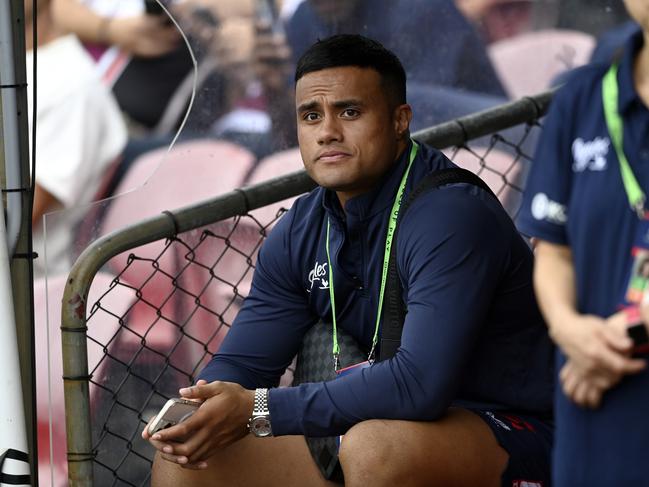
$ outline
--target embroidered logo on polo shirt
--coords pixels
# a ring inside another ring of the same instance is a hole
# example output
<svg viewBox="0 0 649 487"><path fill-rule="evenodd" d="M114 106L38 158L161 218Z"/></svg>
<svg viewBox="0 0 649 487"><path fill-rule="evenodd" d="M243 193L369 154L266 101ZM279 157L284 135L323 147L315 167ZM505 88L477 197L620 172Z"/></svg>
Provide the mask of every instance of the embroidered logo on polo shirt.
<svg viewBox="0 0 649 487"><path fill-rule="evenodd" d="M318 289L323 289L321 290L329 289L329 282L327 278L328 277L327 262L320 264L316 261L313 269L308 273L308 280L311 286L306 290L310 293L316 283L318 284Z"/></svg>
<svg viewBox="0 0 649 487"><path fill-rule="evenodd" d="M567 221L567 215L566 206L552 200L548 198L546 194L542 193L537 193L533 198L531 206L531 212L533 217L538 220L544 220L552 223L564 225Z"/></svg>
<svg viewBox="0 0 649 487"><path fill-rule="evenodd" d="M585 141L581 138L575 139L572 145L572 152L574 161L572 166L573 172L582 172L586 170L595 171L602 171L606 169L607 165L607 161L606 157L609 151L610 141L608 137L597 137L591 141Z"/></svg>

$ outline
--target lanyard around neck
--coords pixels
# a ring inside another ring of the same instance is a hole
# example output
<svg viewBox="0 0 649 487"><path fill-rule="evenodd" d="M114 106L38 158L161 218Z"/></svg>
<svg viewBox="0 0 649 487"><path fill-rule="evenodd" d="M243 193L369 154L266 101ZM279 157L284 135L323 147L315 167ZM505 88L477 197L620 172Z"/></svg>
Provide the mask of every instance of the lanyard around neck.
<svg viewBox="0 0 649 487"><path fill-rule="evenodd" d="M619 114L618 107L618 87L617 76L618 68L617 64L613 64L604 76L602 84L602 96L605 118L609 134L616 152L619 163L621 175L625 190L631 209L635 211L640 219L643 219L645 214L645 194L642 190L632 170L623 150L623 121Z"/></svg>
<svg viewBox="0 0 649 487"><path fill-rule="evenodd" d="M378 308L376 319L375 329L370 352L367 360L372 361L376 346L378 342L378 337L387 275L389 266L389 261L393 238L396 228L397 220L408 175L419 148L418 144L413 140L408 164L403 175L389 216L381 278ZM334 369L338 371L339 365L340 348L338 343L333 268L331 262L329 242L330 230L330 220L327 221L326 245L327 262L328 266L329 290L332 316L333 336L333 347Z"/></svg>

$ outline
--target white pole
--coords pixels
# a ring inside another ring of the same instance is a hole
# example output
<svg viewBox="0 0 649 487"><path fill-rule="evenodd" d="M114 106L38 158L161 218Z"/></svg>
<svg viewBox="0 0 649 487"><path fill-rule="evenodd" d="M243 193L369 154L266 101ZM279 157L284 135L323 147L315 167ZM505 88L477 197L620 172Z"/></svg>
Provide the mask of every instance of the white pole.
<svg viewBox="0 0 649 487"><path fill-rule="evenodd" d="M4 459L0 468L0 486L30 485L29 478L30 471L27 456L28 445L25 424L21 378L10 275L10 270L4 216L4 205L0 197L0 356L2 360L0 371L0 459Z"/></svg>
<svg viewBox="0 0 649 487"><path fill-rule="evenodd" d="M10 0L0 0L0 84L9 87L4 89L0 89L0 102L2 106L2 122L1 126L4 137L5 167L6 184L8 189L17 189L21 187L20 135L16 92L17 88L13 87L17 83L16 70L14 64L14 44L13 40L14 30L14 20L11 14ZM6 192L8 230L3 238L8 238L10 252L13 256L20 232L22 213L22 197L20 192Z"/></svg>

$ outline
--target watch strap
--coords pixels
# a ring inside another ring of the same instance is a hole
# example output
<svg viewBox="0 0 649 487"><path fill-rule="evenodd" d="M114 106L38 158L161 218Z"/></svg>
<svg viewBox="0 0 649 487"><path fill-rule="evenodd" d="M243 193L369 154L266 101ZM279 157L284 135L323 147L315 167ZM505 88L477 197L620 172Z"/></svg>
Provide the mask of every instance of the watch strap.
<svg viewBox="0 0 649 487"><path fill-rule="evenodd" d="M268 402L268 388L257 388L255 391L254 401L254 405L252 415L253 418L260 415L269 415Z"/></svg>

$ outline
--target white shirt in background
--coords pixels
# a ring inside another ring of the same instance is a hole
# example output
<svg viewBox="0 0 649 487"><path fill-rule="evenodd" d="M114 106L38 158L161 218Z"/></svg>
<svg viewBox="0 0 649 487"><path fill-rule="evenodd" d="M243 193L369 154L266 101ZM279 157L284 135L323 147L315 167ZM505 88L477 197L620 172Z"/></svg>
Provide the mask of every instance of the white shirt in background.
<svg viewBox="0 0 649 487"><path fill-rule="evenodd" d="M47 254L47 275L53 275L69 271L72 262L69 256L75 228L84 212L72 208L86 205L93 200L107 168L121 153L127 141L126 128L117 104L109 90L101 83L92 60L75 36L67 35L37 48L37 89L36 182L61 202L64 210L45 216L45 223L37 226L33 233L34 250L40 257L34 261L34 277L44 276L46 270L45 253ZM30 124L32 115L33 51L27 51L27 63L28 101ZM47 236L44 240L44 226Z"/></svg>

